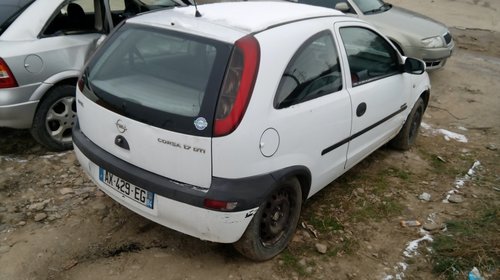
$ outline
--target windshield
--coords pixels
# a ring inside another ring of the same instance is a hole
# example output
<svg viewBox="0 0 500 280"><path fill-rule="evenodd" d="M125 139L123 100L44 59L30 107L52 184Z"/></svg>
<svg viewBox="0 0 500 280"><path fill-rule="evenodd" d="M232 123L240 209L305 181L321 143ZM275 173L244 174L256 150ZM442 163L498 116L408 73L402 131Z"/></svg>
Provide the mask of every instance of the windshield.
<svg viewBox="0 0 500 280"><path fill-rule="evenodd" d="M0 36L15 20L30 4L34 2L34 0L25 0L23 1L15 1L15 4L11 1L7 1L7 3L0 3Z"/></svg>
<svg viewBox="0 0 500 280"><path fill-rule="evenodd" d="M112 110L127 117L158 127L185 133L190 133L193 128L193 121L199 117L209 120L213 118L215 105L221 82L230 52L231 46L220 42L181 33L133 25L129 25L120 29L96 55L88 69L87 84L88 89L103 103Z"/></svg>
<svg viewBox="0 0 500 280"><path fill-rule="evenodd" d="M393 6L390 4L385 3L381 0L353 0L359 8L363 13L364 14L370 14L374 13L383 12L388 10Z"/></svg>

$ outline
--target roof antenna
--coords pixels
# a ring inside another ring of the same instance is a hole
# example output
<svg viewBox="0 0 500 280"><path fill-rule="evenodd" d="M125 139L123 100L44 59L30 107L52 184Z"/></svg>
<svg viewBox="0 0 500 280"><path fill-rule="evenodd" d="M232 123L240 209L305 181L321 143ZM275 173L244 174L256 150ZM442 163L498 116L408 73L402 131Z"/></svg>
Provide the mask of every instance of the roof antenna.
<svg viewBox="0 0 500 280"><path fill-rule="evenodd" d="M195 8L196 12L195 10L195 17L200 17L202 16L200 12L198 11L197 4L196 0L193 0L193 1Z"/></svg>

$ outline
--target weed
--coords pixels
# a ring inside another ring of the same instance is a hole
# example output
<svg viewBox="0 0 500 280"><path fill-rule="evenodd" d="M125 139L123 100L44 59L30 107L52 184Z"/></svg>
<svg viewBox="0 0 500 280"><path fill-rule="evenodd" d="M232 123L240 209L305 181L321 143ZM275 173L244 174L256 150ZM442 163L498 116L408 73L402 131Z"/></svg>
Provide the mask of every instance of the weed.
<svg viewBox="0 0 500 280"><path fill-rule="evenodd" d="M359 243L357 240L350 238L344 238L342 242L334 247L328 251L326 255L329 257L334 257L338 255L339 254L353 254L359 247Z"/></svg>
<svg viewBox="0 0 500 280"><path fill-rule="evenodd" d="M299 262L298 258L288 249L287 249L281 253L280 256L283 263L284 270L290 272L288 271L293 271L297 272L300 276L305 276L307 273L304 266L300 265Z"/></svg>
<svg viewBox="0 0 500 280"><path fill-rule="evenodd" d="M389 218L402 212L403 208L400 202L394 199L389 198L385 198L384 200L377 202L373 202L361 201L358 209L351 214L353 218L358 221L367 221L372 219L377 221L383 218Z"/></svg>
<svg viewBox="0 0 500 280"><path fill-rule="evenodd" d="M458 221L454 220L447 223L447 234L436 237L432 245L434 250L432 255L433 267L434 272L445 276L449 279L454 279L459 278L470 270L474 266L479 268L483 271L490 272L497 268L500 263L500 234L500 225L499 221L500 207L496 206L486 206L486 208L479 212L482 214L477 218Z"/></svg>
<svg viewBox="0 0 500 280"><path fill-rule="evenodd" d="M334 230L340 230L344 229L343 225L334 218L330 217L323 217L313 216L309 218L308 222L317 230L321 233L325 233L330 232Z"/></svg>

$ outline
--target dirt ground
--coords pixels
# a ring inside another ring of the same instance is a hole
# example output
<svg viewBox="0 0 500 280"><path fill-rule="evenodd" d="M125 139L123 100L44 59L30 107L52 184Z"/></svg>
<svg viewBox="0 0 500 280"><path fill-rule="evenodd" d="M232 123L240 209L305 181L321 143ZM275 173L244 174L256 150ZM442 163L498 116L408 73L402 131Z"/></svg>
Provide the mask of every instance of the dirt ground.
<svg viewBox="0 0 500 280"><path fill-rule="evenodd" d="M416 147L404 153L383 147L305 203L297 233L288 249L271 261L254 263L238 255L231 246L201 241L155 224L135 214L104 195L83 175L72 152L50 153L33 141L28 132L0 128L0 279L300 279L440 279L444 277L432 273L429 254L430 238L443 233L442 226L449 219L470 217L481 204L498 204L500 195L500 93L500 2L493 0L390 0L395 4L427 14L447 24L450 28L457 44L454 54L443 70L431 73L432 97ZM420 227L401 227L401 221L415 221L423 223L429 231L422 232ZM447 193L461 182L463 186L449 200L456 203L444 203ZM498 271L482 271L489 280L499 275ZM428 201L418 198L423 192L431 195Z"/></svg>

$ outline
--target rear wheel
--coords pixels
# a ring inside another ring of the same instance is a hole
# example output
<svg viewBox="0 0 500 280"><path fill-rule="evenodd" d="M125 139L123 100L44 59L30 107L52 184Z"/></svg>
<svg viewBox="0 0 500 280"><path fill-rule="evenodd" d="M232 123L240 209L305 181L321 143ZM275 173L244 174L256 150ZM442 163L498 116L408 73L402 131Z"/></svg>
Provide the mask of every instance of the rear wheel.
<svg viewBox="0 0 500 280"><path fill-rule="evenodd" d="M60 151L67 150L72 148L72 128L76 120L76 111L75 86L67 85L60 85L51 89L46 96L41 102L36 112L31 130L31 133L37 141L51 150L56 151Z"/></svg>
<svg viewBox="0 0 500 280"><path fill-rule="evenodd" d="M422 98L419 98L412 109L412 110L408 116L406 121L401 130L395 138L391 140L390 145L397 149L404 150L408 150L415 142L417 137L421 122L425 109L425 104Z"/></svg>
<svg viewBox="0 0 500 280"><path fill-rule="evenodd" d="M286 248L294 233L299 220L302 202L302 194L299 182L295 177L286 181L275 190L259 208L240 240L234 243L234 247L243 255L253 260L262 261L273 258Z"/></svg>

